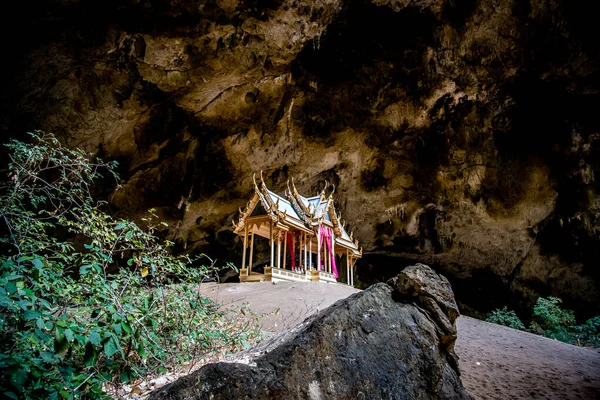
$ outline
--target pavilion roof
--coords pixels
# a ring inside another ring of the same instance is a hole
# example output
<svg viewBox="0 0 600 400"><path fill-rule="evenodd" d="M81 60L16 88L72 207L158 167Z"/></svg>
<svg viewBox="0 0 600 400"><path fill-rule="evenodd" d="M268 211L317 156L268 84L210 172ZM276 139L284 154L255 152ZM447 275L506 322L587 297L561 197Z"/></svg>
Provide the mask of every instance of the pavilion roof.
<svg viewBox="0 0 600 400"><path fill-rule="evenodd" d="M267 216L274 222L278 224L312 233L316 235L320 226L324 225L333 229L336 243L353 251L355 256L360 255L363 250L359 251L358 242L352 238L352 234L348 234L335 209L333 198L335 188L329 195L325 197L325 189L318 195L311 197L305 197L299 194L292 179L291 186L289 181L284 196L279 195L268 189L262 177L262 171L258 185L254 176L254 194L244 209L240 209L240 218L238 222L233 224L235 233L240 234L244 231L247 219L251 217L256 207L260 202L265 211L263 215Z"/></svg>

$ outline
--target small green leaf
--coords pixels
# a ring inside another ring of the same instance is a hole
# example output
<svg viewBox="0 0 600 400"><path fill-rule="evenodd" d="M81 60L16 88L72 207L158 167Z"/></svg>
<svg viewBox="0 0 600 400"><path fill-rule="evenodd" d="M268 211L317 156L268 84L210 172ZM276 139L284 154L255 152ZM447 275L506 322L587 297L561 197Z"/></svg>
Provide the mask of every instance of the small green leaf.
<svg viewBox="0 0 600 400"><path fill-rule="evenodd" d="M87 338L84 336L79 334L75 334L75 338L80 345L85 345L87 342Z"/></svg>
<svg viewBox="0 0 600 400"><path fill-rule="evenodd" d="M74 339L74 334L72 330L71 329L67 329L64 331L64 335L67 340L67 341L72 342Z"/></svg>
<svg viewBox="0 0 600 400"><path fill-rule="evenodd" d="M123 371L120 376L120 382L122 383L126 383L130 381L131 380L131 376L129 372L130 371Z"/></svg>
<svg viewBox="0 0 600 400"><path fill-rule="evenodd" d="M115 343L112 337L111 336L104 344L104 351L105 355L109 358L113 356L118 350L118 348Z"/></svg>
<svg viewBox="0 0 600 400"><path fill-rule="evenodd" d="M90 269L91 265L87 264L83 265L82 265L79 270L80 275L85 275L88 271Z"/></svg>
<svg viewBox="0 0 600 400"><path fill-rule="evenodd" d="M126 227L128 225L124 223L120 223L114 227L114 230L120 230Z"/></svg>
<svg viewBox="0 0 600 400"><path fill-rule="evenodd" d="M141 342L140 345L138 347L138 355L143 361L146 357L147 353L145 347Z"/></svg>
<svg viewBox="0 0 600 400"><path fill-rule="evenodd" d="M68 341L67 343L63 330L57 326L54 343L54 348L55 352L60 354L67 350L68 346Z"/></svg>
<svg viewBox="0 0 600 400"><path fill-rule="evenodd" d="M128 322L123 321L122 323L121 321L121 325L124 331L130 334L132 333L132 329Z"/></svg>
<svg viewBox="0 0 600 400"><path fill-rule="evenodd" d="M27 379L27 372L23 369L17 369L16 371L11 374L10 380L13 385L18 387L22 387L23 386Z"/></svg>
<svg viewBox="0 0 600 400"><path fill-rule="evenodd" d="M102 339L101 338L97 331L92 331L88 339L91 344L96 345L100 343Z"/></svg>
<svg viewBox="0 0 600 400"><path fill-rule="evenodd" d="M32 320L37 319L40 317L40 313L39 312L28 309L24 311L24 319L27 320Z"/></svg>

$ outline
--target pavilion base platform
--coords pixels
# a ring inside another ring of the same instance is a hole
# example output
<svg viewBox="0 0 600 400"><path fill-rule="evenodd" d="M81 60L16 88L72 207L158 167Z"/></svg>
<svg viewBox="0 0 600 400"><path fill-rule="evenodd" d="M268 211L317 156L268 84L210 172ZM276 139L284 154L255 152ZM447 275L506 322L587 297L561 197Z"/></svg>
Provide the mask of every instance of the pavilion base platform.
<svg viewBox="0 0 600 400"><path fill-rule="evenodd" d="M320 271L313 269L306 271L306 273L300 273L289 270L273 267L264 267L264 273L250 272L249 274L247 269L240 269L240 282L276 282L281 281L304 282L309 282L338 283L333 274L325 271Z"/></svg>

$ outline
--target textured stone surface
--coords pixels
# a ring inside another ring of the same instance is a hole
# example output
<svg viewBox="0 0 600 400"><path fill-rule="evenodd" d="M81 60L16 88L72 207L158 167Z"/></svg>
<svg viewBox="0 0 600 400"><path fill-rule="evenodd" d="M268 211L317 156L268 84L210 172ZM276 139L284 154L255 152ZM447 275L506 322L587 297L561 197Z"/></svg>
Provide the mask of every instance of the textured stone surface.
<svg viewBox="0 0 600 400"><path fill-rule="evenodd" d="M430 268L422 264L415 264L417 265L407 267L396 277L387 282L393 289L398 300L414 302L425 311L436 324L441 340L447 347L451 351L456 340L457 333L455 324L456 318L460 315L450 283L444 276L438 274Z"/></svg>
<svg viewBox="0 0 600 400"><path fill-rule="evenodd" d="M167 234L178 243L178 250L205 252L220 260L238 262L242 245L231 231L231 219L250 194L251 172L263 169L269 186L282 191L287 177L294 176L302 193L319 190L326 180L335 184L341 210L367 254L357 269L363 283L389 280L414 261L426 262L449 277L461 303L482 310L503 306L526 308L540 295L555 295L588 314L600 312L599 217L600 120L594 114L600 105L599 48L592 5L559 0L485 0L445 1L382 0L364 1L142 0L95 2L52 0L41 3L24 0L14 5L18 10L4 15L3 31L6 72L0 76L0 127L5 138L36 127L55 132L69 143L121 162L123 188L109 197L114 211L137 217L153 206L170 225Z"/></svg>
<svg viewBox="0 0 600 400"><path fill-rule="evenodd" d="M446 281L425 265L417 265L407 275L414 273L427 277L427 285L421 287L422 296L414 297L412 292L402 292L406 287L396 285L396 290L385 284L378 284L338 302L307 320L299 326L262 344L241 357L245 363L223 363L211 364L153 393L149 399L284 399L346 399L350 398L381 399L470 399L459 380L457 362L452 350L453 344L442 342L439 332L446 328L437 325L437 320L457 318L455 315L434 316L438 312L444 313L444 309L429 310L430 302L422 299L438 298L440 293L447 293ZM412 298L412 303L397 302L394 298Z"/></svg>

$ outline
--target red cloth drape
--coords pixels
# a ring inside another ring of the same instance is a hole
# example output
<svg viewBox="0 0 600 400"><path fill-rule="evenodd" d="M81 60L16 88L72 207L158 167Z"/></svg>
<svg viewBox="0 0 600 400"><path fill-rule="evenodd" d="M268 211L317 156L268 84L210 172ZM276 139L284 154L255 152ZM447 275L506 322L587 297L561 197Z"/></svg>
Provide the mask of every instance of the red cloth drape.
<svg viewBox="0 0 600 400"><path fill-rule="evenodd" d="M291 258L292 271L296 271L295 256L295 252L294 245L295 239L293 235L288 232L286 232L286 238L287 244Z"/></svg>
<svg viewBox="0 0 600 400"><path fill-rule="evenodd" d="M332 250L333 250L333 245L334 235L332 229L324 226L320 226L319 234L318 249L320 252L323 241L325 242L330 256L332 269L334 275L337 280L339 276L336 265L335 259L335 255ZM318 267L321 269L321 266Z"/></svg>

